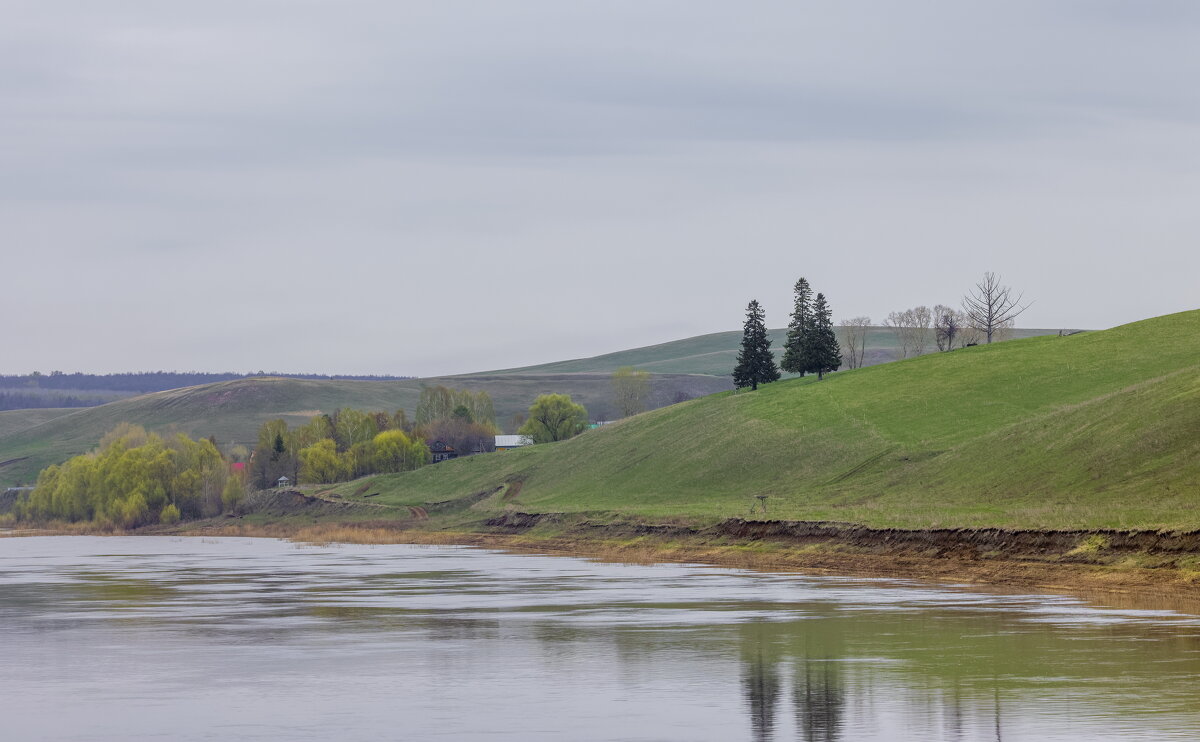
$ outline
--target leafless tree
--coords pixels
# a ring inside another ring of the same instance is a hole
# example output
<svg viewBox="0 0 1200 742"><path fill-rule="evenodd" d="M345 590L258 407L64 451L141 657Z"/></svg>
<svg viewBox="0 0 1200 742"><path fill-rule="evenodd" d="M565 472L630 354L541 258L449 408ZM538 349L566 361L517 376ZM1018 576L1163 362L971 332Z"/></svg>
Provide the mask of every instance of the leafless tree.
<svg viewBox="0 0 1200 742"><path fill-rule="evenodd" d="M871 320L864 315L840 321L841 345L844 359L848 368L853 369L862 367L865 351L866 342Z"/></svg>
<svg viewBox="0 0 1200 742"><path fill-rule="evenodd" d="M916 356L923 354L928 346L930 326L934 315L928 307L923 305L898 312L891 312L884 324L892 329L895 334L900 350L900 357L904 358L910 355Z"/></svg>
<svg viewBox="0 0 1200 742"><path fill-rule="evenodd" d="M955 347L955 341L961 330L960 317L961 313L948 306L939 304L933 308L934 320L934 333L936 345L939 351L949 351Z"/></svg>
<svg viewBox="0 0 1200 742"><path fill-rule="evenodd" d="M977 328L971 325L964 312L957 312L956 315L959 321L960 328L957 334L958 345L960 348L977 345L983 338L981 331Z"/></svg>
<svg viewBox="0 0 1200 742"><path fill-rule="evenodd" d="M924 354L928 346L933 314L927 306L921 305L908 310L914 355L918 356Z"/></svg>
<svg viewBox="0 0 1200 742"><path fill-rule="evenodd" d="M894 311L889 314L884 323L884 325L892 330L896 338L900 353L900 358L904 358L908 357L911 347L911 336L908 330L908 319L905 315L905 312L896 312Z"/></svg>
<svg viewBox="0 0 1200 742"><path fill-rule="evenodd" d="M1023 293L1014 295L1011 287L1002 285L999 276L991 272L986 272L983 278L962 300L962 308L968 319L969 324L986 336L987 344L993 342L998 332L1013 326L1016 317L1027 309L1029 305L1021 305Z"/></svg>

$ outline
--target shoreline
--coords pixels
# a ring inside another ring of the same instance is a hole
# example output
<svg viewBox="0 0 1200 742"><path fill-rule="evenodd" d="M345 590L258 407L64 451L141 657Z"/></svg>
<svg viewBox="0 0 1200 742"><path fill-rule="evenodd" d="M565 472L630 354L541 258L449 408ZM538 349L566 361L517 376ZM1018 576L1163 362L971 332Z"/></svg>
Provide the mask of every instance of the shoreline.
<svg viewBox="0 0 1200 742"><path fill-rule="evenodd" d="M986 557L972 557L962 551L930 554L930 544L897 539L874 550L840 541L836 535L824 541L808 542L746 538L717 540L682 529L608 526L595 533L560 533L430 530L415 528L410 522L336 523L299 523L277 521L268 523L216 522L171 529L172 535L272 537L310 543L326 543L458 545L576 557L623 563L696 563L760 571L778 571L871 578L905 579L939 584L1124 596L1146 600L1167 599L1194 604L1191 612L1200 612L1200 571L1172 566L1136 566L1137 554L1119 554L1111 564L1050 552L1036 558L1018 553L993 552Z"/></svg>
<svg viewBox="0 0 1200 742"><path fill-rule="evenodd" d="M1200 613L1200 570L1164 565L1161 555L1156 566L1138 566L1137 560L1154 561L1145 551L1111 555L1108 562L1095 560L1095 555L1042 549L1040 554L1023 553L1011 538L1007 548L982 555L920 539L913 534L898 538L894 534L870 546L861 542L862 529L847 525L847 532L859 533L859 543L841 536L827 524L806 524L824 531L822 539L786 538L787 528L771 522L740 522L752 532L776 534L772 537L719 537L678 527L629 524L545 532L528 529L518 532L422 529L411 521L320 521L304 523L286 519L263 522L217 519L167 526L149 526L129 531L108 532L78 526L0 530L0 537L67 535L158 535L198 537L255 537L284 539L302 543L456 545L584 558L619 563L695 563L758 571L791 572L819 575L912 580L934 584L1068 593L1103 600L1188 604L1191 613ZM1063 541L1062 534L1079 535L1074 532L1029 532L1034 542ZM1178 551L1187 558L1198 555L1191 549ZM1179 539L1178 535L1164 534L1164 538Z"/></svg>

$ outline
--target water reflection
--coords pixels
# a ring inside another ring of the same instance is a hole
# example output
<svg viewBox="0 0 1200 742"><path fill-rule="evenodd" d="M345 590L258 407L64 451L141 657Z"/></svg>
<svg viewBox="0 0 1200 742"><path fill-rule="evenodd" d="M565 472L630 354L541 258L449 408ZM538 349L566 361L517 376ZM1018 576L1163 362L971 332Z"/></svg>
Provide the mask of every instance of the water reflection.
<svg viewBox="0 0 1200 742"><path fill-rule="evenodd" d="M635 566L447 547L303 547L267 540L112 539L0 539L0 713L10 739L118 739L244 737L267 739L336 739L697 740L1163 740L1200 738L1200 619L1162 607L1100 606L1069 597L994 594L883 581L750 573L687 565Z"/></svg>

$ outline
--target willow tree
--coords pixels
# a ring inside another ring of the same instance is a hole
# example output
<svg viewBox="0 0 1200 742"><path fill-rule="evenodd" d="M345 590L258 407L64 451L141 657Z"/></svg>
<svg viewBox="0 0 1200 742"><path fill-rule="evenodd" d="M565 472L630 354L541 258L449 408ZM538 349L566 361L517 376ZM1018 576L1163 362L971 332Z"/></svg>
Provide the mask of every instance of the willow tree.
<svg viewBox="0 0 1200 742"><path fill-rule="evenodd" d="M554 442L570 438L585 430L588 424L587 410L581 405L573 402L570 396L565 394L546 394L538 397L529 409L528 418L518 431L519 434L528 436L536 443Z"/></svg>

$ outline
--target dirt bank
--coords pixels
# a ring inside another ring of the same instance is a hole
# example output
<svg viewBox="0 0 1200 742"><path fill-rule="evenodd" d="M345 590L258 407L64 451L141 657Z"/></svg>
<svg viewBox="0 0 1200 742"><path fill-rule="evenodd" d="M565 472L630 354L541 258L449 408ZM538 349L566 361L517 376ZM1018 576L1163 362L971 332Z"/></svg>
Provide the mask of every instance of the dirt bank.
<svg viewBox="0 0 1200 742"><path fill-rule="evenodd" d="M697 562L759 570L781 570L870 577L887 577L1083 593L1101 593L1188 601L1200 609L1200 534L1109 531L1009 531L1001 529L950 529L907 531L831 523L729 520L708 528L636 523L572 522L568 515L511 513L485 521L470 532L425 529L429 522L418 519L310 524L282 522L255 524L225 520L189 525L183 532L193 535L268 536L314 542L459 544L577 556L630 563Z"/></svg>

